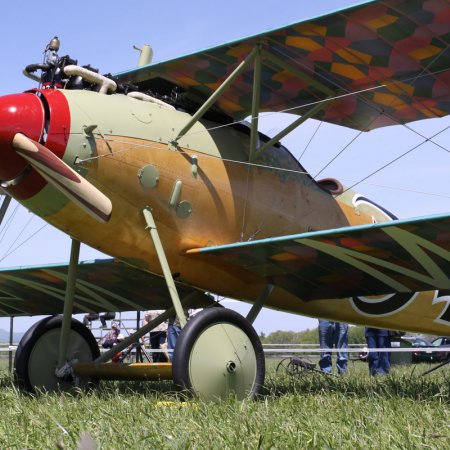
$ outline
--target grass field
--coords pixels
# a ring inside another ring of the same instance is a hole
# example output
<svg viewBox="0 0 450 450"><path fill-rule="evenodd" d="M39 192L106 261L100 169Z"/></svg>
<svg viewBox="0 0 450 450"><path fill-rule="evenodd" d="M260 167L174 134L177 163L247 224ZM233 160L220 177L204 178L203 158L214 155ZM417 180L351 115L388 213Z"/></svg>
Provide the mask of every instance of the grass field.
<svg viewBox="0 0 450 450"><path fill-rule="evenodd" d="M226 449L302 449L450 449L450 366L425 377L417 376L431 366L426 365L395 367L389 377L370 379L365 363L352 362L347 377L330 377L315 372L295 377L274 372L274 361L269 361L265 392L258 401L237 402L232 399L216 404L204 404L192 400L185 402L180 401L169 382L149 383L102 382L100 388L93 393L28 395L18 391L5 370L0 377L0 400L2 415L0 422L0 449L43 449L60 448L75 449L82 433L87 432L93 437L101 449Z"/></svg>

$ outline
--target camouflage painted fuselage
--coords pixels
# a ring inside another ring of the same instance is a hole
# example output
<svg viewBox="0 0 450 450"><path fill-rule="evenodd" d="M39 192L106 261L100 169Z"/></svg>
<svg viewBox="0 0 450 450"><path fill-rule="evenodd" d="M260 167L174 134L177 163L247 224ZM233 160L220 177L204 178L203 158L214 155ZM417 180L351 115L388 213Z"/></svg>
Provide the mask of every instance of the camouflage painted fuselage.
<svg viewBox="0 0 450 450"><path fill-rule="evenodd" d="M314 181L283 146L273 147L249 164L249 135L244 126L220 127L208 121L200 121L174 147L171 143L179 130L191 119L189 114L120 95L103 95L88 91L44 90L22 95L39 95L46 116L42 134L39 138L50 149L106 195L112 201L112 216L106 224L99 223L50 185L33 169L7 191L29 209L69 235L99 250L152 273L162 273L142 212L145 207L151 207L170 267L177 280L209 292L253 302L264 288L264 281L252 274L232 266L186 256L185 250L289 234L390 220L384 211L350 191L336 197ZM280 288L275 288L266 305L276 309L358 323L368 323L385 327L445 333L449 327L434 321L442 311L442 304L432 304L436 294L431 292L419 294L400 312L367 315L348 299L334 300L304 301ZM421 323L411 323L410 317L421 315Z"/></svg>

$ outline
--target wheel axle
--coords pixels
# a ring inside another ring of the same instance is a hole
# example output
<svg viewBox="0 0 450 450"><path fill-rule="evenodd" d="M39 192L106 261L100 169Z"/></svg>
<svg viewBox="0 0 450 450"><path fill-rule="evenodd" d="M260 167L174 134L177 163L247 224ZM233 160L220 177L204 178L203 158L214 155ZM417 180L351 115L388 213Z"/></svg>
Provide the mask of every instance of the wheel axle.
<svg viewBox="0 0 450 450"><path fill-rule="evenodd" d="M233 361L229 361L226 366L229 373L235 373L237 368L236 363Z"/></svg>

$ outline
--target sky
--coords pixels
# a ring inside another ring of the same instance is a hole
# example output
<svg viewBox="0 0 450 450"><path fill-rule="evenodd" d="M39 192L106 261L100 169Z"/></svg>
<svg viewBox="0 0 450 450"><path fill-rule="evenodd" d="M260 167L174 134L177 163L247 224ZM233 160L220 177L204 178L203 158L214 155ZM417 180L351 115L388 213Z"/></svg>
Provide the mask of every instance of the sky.
<svg viewBox="0 0 450 450"><path fill-rule="evenodd" d="M68 2L59 2L57 8L50 4L41 6L34 1L8 2L8 8L3 8L0 50L3 60L0 78L0 95L19 92L37 86L21 74L27 64L42 62L44 48L55 34L61 41L60 55L68 54L81 65L90 64L102 73L115 73L135 67L139 56L133 45L151 44L154 52L153 62L163 61L343 8L360 2L349 0L333 0L310 2L295 0L274 1L270 0L228 0L224 2L213 2L204 0L155 2L151 1ZM318 129L319 121L310 120L282 140L303 165L313 176L338 178L346 186L352 185L415 146L418 148L354 188L402 218L449 212L450 178L449 152L431 143L420 145L424 139L409 129L401 126L394 126L362 134L336 125L323 124ZM12 206L9 211L15 218L7 223L7 233L0 232L0 268L62 262L69 260L70 239L22 208ZM299 330L316 326L317 320L265 310L255 322L256 331L269 333L278 329ZM273 136L296 117L287 114L264 114L260 120L261 131ZM429 138L450 125L449 117L413 123L409 127ZM449 149L450 131L445 131L432 140ZM94 250L82 245L80 260L91 259L100 255ZM19 319L14 327L19 332L31 325L30 319ZM233 301L229 306L244 313L249 307ZM0 318L0 328L7 328L9 320ZM329 161L340 153L338 157L322 171ZM317 130L312 143L307 144Z"/></svg>

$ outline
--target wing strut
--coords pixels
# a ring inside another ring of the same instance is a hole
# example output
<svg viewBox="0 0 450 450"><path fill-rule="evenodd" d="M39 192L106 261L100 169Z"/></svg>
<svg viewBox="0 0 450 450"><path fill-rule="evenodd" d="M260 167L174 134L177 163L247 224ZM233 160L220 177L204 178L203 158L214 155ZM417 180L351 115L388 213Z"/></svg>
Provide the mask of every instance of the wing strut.
<svg viewBox="0 0 450 450"><path fill-rule="evenodd" d="M254 68L252 100L251 123L250 146L249 158L251 162L256 155L258 143L258 135L259 113L260 108L261 76L261 46L259 43L255 48Z"/></svg>
<svg viewBox="0 0 450 450"><path fill-rule="evenodd" d="M258 315L261 310L267 299L270 295L274 287L275 286L271 284L267 284L263 289L256 302L255 302L250 310L247 315L246 318L249 322L253 324L254 321Z"/></svg>
<svg viewBox="0 0 450 450"><path fill-rule="evenodd" d="M245 69L250 62L255 58L256 52L256 47L236 68L225 80L213 93L197 111L192 117L188 123L184 126L177 136L172 142L173 145L176 145L179 139L187 133L194 125L206 112L215 102L222 94L233 82Z"/></svg>
<svg viewBox="0 0 450 450"><path fill-rule="evenodd" d="M165 254L150 207L147 207L142 211L147 224L147 228L150 232L163 272L168 288L170 296L172 300L173 306L128 337L108 351L104 353L94 361L94 364L102 363L107 361L113 356L127 347L161 323L166 320L175 313L179 318L181 326L184 327L187 322L184 313L184 308L192 304L200 293L199 291L193 291L184 298L180 300ZM93 364L75 365L75 372L77 372L77 366L83 370L85 374L90 372L86 372Z"/></svg>
<svg viewBox="0 0 450 450"><path fill-rule="evenodd" d="M293 66L264 48L264 43L259 41L250 52L210 96L177 134L175 138L170 142L173 146L177 147L179 141L201 118L213 105L218 99L248 67L253 62L253 75L251 117L250 148L250 161L254 161L264 152L308 119L315 116L319 111L330 105L330 102L335 99L336 92L307 74L297 67ZM258 148L259 141L258 134L259 113L261 109L262 71L262 64L267 61L273 66L288 72L308 83L319 91L328 97L311 103L312 107L308 110L299 118L281 131L267 143Z"/></svg>
<svg viewBox="0 0 450 450"><path fill-rule="evenodd" d="M75 373L77 373L77 367L83 366L84 368L91 367L100 363L103 363L109 360L115 355L129 346L134 343L143 336L168 319L175 313L174 307L170 307L154 319L128 336L122 341L109 350L103 353L92 363L75 364L74 367ZM185 296L181 301L182 309L189 307L197 300L199 295L203 295L201 291L194 290ZM84 374L92 374L92 372L88 372L84 369Z"/></svg>
<svg viewBox="0 0 450 450"><path fill-rule="evenodd" d="M311 109L304 114L278 133L277 135L272 138L256 151L253 155L253 159L257 159L263 152L270 148L275 144L281 139L295 129L304 122L308 119L312 117L318 112L327 106L332 99L333 101L333 97L325 100L318 103Z"/></svg>

